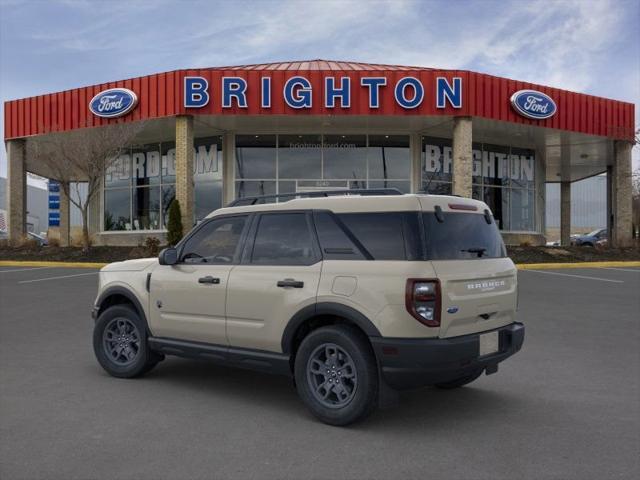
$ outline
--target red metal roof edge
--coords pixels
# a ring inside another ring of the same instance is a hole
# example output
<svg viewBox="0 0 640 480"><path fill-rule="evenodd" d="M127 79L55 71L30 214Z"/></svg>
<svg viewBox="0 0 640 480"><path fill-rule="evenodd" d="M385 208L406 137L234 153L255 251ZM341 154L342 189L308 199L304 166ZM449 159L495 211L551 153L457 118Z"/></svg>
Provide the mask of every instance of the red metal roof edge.
<svg viewBox="0 0 640 480"><path fill-rule="evenodd" d="M559 92L564 92L574 95L581 95L628 105L635 107L633 102L594 95L588 93L578 92L533 82L464 69L449 69L426 67L393 65L389 64L375 64L360 62L347 62L316 59L285 62L278 62L233 66L190 68L183 68L159 72L116 80L112 80L90 85L86 85L25 97L5 100L4 105L16 101L32 99L49 95L59 94L85 88L92 88L112 83L125 82L159 75L192 71L220 71L225 70L244 71L276 71L280 66L301 63L323 62L344 63L351 65L366 66L373 68L363 70L357 69L349 70L353 71L416 71L457 72L485 76L493 78L510 80L529 84L536 87L552 89ZM334 69L329 68L317 69L306 68L302 69L288 68L284 71L349 71L342 68ZM249 67L258 66L271 68L254 69Z"/></svg>

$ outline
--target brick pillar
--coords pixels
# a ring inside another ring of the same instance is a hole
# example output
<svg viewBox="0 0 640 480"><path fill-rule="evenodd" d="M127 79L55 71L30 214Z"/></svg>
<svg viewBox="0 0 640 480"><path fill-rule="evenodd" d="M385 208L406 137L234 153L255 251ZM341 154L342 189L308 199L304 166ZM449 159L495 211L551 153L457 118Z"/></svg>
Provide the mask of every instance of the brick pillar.
<svg viewBox="0 0 640 480"><path fill-rule="evenodd" d="M453 166L453 177L452 194L472 198L472 121L470 117L454 117L452 158Z"/></svg>
<svg viewBox="0 0 640 480"><path fill-rule="evenodd" d="M7 217L9 240L11 244L17 244L23 240L27 232L26 225L26 218L27 212L26 207L27 197L26 192L25 141L21 139L16 140L10 140L6 142L7 154Z"/></svg>
<svg viewBox="0 0 640 480"><path fill-rule="evenodd" d="M422 189L422 137L418 132L410 135L411 174L411 192L414 193L420 192Z"/></svg>
<svg viewBox="0 0 640 480"><path fill-rule="evenodd" d="M185 234L190 231L194 224L194 183L193 179L194 165L194 141L193 116L178 116L176 119L176 156L175 160L176 180L176 199L179 201L182 215L183 234Z"/></svg>
<svg viewBox="0 0 640 480"><path fill-rule="evenodd" d="M67 190L71 187L68 184L63 186L62 182L60 182L60 213L59 236L60 246L66 247L70 245L70 203L68 195L65 192L65 187Z"/></svg>
<svg viewBox="0 0 640 480"><path fill-rule="evenodd" d="M223 147L222 152L223 156L222 167L223 190L222 206L226 205L235 199L235 135L231 133L227 133L223 135Z"/></svg>
<svg viewBox="0 0 640 480"><path fill-rule="evenodd" d="M564 246L570 246L571 222L571 182L567 181L562 181L560 187L560 200L561 204L560 209L560 244Z"/></svg>
<svg viewBox="0 0 640 480"><path fill-rule="evenodd" d="M615 144L615 155L611 185L612 189L612 203L613 208L612 212L613 216L611 245L618 247L626 247L631 245L632 241L632 175L631 166L632 158L631 154L632 148L632 142L617 141Z"/></svg>

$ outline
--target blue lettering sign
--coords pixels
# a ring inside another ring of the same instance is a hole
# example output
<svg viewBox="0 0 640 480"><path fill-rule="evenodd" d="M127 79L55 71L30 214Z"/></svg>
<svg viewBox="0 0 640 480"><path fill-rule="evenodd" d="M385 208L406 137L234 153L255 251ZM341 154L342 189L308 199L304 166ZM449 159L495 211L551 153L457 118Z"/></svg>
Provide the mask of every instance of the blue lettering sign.
<svg viewBox="0 0 640 480"><path fill-rule="evenodd" d="M350 108L350 77L342 77L340 80L341 88L335 88L335 81L334 77L325 77L325 108L334 108L336 96L340 98L342 108Z"/></svg>
<svg viewBox="0 0 640 480"><path fill-rule="evenodd" d="M262 84L261 101L261 108L271 108L271 77L263 77L261 80Z"/></svg>
<svg viewBox="0 0 640 480"><path fill-rule="evenodd" d="M387 82L386 77L362 77L361 80L361 86L368 87L369 91L369 108L379 108L380 104L379 97L379 91L381 86L386 86Z"/></svg>
<svg viewBox="0 0 640 480"><path fill-rule="evenodd" d="M205 106L209 103L208 82L204 77L184 77L184 107L189 108L200 108Z"/></svg>
<svg viewBox="0 0 640 480"><path fill-rule="evenodd" d="M289 79L285 84L283 90L284 99L288 106L295 109L308 108L312 108L312 88L310 82L305 78L300 76L296 76Z"/></svg>
<svg viewBox="0 0 640 480"><path fill-rule="evenodd" d="M453 108L462 108L462 77L453 77L453 88L448 82L447 78L442 77L438 77L436 81L436 88L437 108L445 108L448 100Z"/></svg>
<svg viewBox="0 0 640 480"><path fill-rule="evenodd" d="M395 90L395 98L397 103L402 107L406 109L412 109L418 107L421 103L424 97L424 89L422 83L417 79L413 77L403 77L396 83ZM412 87L414 94L412 98L408 98L406 95L406 91L407 87Z"/></svg>
<svg viewBox="0 0 640 480"><path fill-rule="evenodd" d="M222 108L228 108L232 107L232 98L236 99L238 107L247 108L246 92L247 86L246 80L240 77L222 77Z"/></svg>

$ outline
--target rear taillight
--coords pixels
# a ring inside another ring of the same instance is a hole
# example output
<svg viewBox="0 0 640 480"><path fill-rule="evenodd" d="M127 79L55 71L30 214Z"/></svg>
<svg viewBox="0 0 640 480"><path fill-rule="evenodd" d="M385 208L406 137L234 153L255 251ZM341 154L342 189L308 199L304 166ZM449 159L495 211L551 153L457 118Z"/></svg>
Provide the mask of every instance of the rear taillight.
<svg viewBox="0 0 640 480"><path fill-rule="evenodd" d="M407 311L416 319L422 323L430 327L436 327L440 326L440 317L441 303L440 294L440 284L438 280L428 279L408 279L406 285L405 299Z"/></svg>

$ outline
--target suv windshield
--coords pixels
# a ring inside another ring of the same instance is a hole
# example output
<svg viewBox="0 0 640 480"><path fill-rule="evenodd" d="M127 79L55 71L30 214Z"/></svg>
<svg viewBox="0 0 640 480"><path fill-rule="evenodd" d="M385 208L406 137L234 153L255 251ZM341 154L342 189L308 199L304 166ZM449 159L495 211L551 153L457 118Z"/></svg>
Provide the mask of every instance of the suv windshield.
<svg viewBox="0 0 640 480"><path fill-rule="evenodd" d="M430 260L449 260L487 258L498 258L507 256L503 241L495 222L491 216L491 223L487 223L485 215L473 213L442 213L440 222L434 212L423 213L425 229L427 256Z"/></svg>

